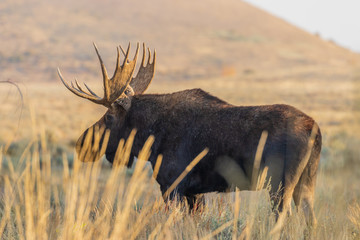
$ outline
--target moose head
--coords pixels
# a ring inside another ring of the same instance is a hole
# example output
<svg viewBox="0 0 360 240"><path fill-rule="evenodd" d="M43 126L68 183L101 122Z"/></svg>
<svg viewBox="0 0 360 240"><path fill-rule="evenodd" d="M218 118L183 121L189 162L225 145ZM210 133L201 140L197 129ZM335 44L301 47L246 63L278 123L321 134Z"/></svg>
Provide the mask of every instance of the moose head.
<svg viewBox="0 0 360 240"><path fill-rule="evenodd" d="M131 47L129 43L126 53L121 46L117 47L117 58L116 67L113 76L109 78L106 68L100 55L97 47L94 42L94 47L99 60L102 72L104 89L104 96L101 98L84 83L85 88L89 91L84 90L75 78L75 86L72 81L69 85L62 75L58 68L58 74L62 82L66 88L79 97L87 99L97 104L103 105L108 109L104 116L92 126L87 129L78 139L76 145L76 151L79 158L82 162L97 161L106 151L107 159L113 159L120 139L117 130L121 127L128 110L130 109L133 96L144 93L153 79L156 59L156 53L155 49L152 58L150 48L147 48L148 56L146 61L146 47L144 42L143 47L143 53L141 65L135 77L133 77L139 52L139 44L137 44L136 52L133 59L129 61L129 55ZM125 57L121 65L120 54L120 50ZM106 133L111 135L106 137Z"/></svg>

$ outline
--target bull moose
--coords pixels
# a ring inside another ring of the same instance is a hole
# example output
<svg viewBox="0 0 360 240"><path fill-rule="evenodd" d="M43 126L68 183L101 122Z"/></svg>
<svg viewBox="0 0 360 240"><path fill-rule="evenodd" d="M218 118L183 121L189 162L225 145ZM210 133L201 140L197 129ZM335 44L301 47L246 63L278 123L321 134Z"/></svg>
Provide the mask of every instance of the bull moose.
<svg viewBox="0 0 360 240"><path fill-rule="evenodd" d="M317 124L313 119L294 107L282 104L258 106L234 106L200 89L185 90L168 94L143 94L153 79L156 59L156 51L152 57L149 47L146 61L146 48L144 43L142 61L137 74L133 77L139 51L139 43L133 60L129 59L130 43L126 52L121 47L117 47L117 62L113 77L109 78L107 71L95 43L95 50L101 65L104 89L104 97L99 97L85 84L88 91L84 91L76 81L70 85L66 82L58 69L59 76L66 88L76 95L105 106L108 110L102 118L83 133L77 142L77 152L80 152L86 135L90 128L104 128L111 131L105 153L108 161L113 162L119 141L127 138L133 129L137 130L131 152L132 156L137 156L141 148L150 135L155 137L149 160L153 168L159 154L163 154L163 160L156 178L163 195L188 165L203 149L208 148L208 153L188 174L167 197L172 199L176 196L184 197L192 208L197 194L227 191L231 185L240 185L241 190L250 190L255 157L260 137L264 131L268 133L260 161L260 170L267 166L271 189L270 193L279 209L278 219L284 218L286 212L290 211L292 197L296 206L303 209L308 223L315 224L316 221L313 208L316 177L320 156L322 138ZM227 175L227 169L236 167L244 176L241 182L232 181ZM125 57L121 65L120 50ZM93 161L96 159L82 159L82 161Z"/></svg>

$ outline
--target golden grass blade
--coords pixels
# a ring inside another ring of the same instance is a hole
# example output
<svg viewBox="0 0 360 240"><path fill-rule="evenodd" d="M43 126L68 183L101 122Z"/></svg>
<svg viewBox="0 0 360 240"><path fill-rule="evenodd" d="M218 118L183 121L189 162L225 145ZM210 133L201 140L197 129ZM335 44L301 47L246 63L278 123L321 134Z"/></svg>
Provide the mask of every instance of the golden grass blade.
<svg viewBox="0 0 360 240"><path fill-rule="evenodd" d="M33 202L34 194L34 189L33 184L34 180L32 178L32 174L30 170L31 169L30 164L28 164L25 169L25 176L24 189L25 195L24 193L25 205L25 220L26 224L25 233L26 239L34 239L36 238L33 219L34 214L33 212L33 208L34 200Z"/></svg>
<svg viewBox="0 0 360 240"><path fill-rule="evenodd" d="M106 152L106 148L107 148L110 136L110 130L105 130L105 128L101 131L101 136L104 135L103 137L103 141L99 152L98 155L99 153L98 159L102 157L105 153ZM99 143L95 144L98 145L99 145ZM104 132L105 131L105 134Z"/></svg>
<svg viewBox="0 0 360 240"><path fill-rule="evenodd" d="M69 178L69 168L68 161L65 151L62 155L63 165L63 180L65 184Z"/></svg>
<svg viewBox="0 0 360 240"><path fill-rule="evenodd" d="M115 166L122 166L127 165L131 154L131 150L136 133L136 129L133 129L130 134L126 141L126 143L122 138L120 141L118 145L113 164Z"/></svg>
<svg viewBox="0 0 360 240"><path fill-rule="evenodd" d="M267 131L263 131L260 138L257 148L256 154L255 156L252 174L251 186L251 190L256 190L257 183L258 177L261 161L262 156L266 141L268 136L268 132Z"/></svg>
<svg viewBox="0 0 360 240"><path fill-rule="evenodd" d="M168 198L169 195L176 187L186 176L199 162L207 154L209 150L206 148L190 163L180 175L174 182L167 190L163 195L163 197L164 199Z"/></svg>
<svg viewBox="0 0 360 240"><path fill-rule="evenodd" d="M143 147L138 156L138 160L134 170L133 175L130 180L128 184L126 193L126 197L121 213L119 210L115 218L115 222L122 223L127 222L129 218L132 207L133 202L143 191L143 183L147 177L147 171L144 170L144 167L150 155L150 150L152 145L154 141L154 137L150 136L145 143ZM126 231L126 225L121 224L116 228L115 228L110 237L110 239L117 239L117 236L122 236ZM126 147L127 144L125 144L125 148L127 148L124 153L124 157L130 157L130 147Z"/></svg>
<svg viewBox="0 0 360 240"><path fill-rule="evenodd" d="M268 166L266 166L261 172L259 175L258 180L257 179L256 191L263 189L266 183L266 179L268 171ZM269 177L268 184L270 184L271 177L270 179Z"/></svg>
<svg viewBox="0 0 360 240"><path fill-rule="evenodd" d="M3 153L4 149L3 151L3 146L0 146L0 174L1 174L3 162Z"/></svg>
<svg viewBox="0 0 360 240"><path fill-rule="evenodd" d="M20 170L20 168L22 165L24 161L26 156L29 152L35 141L35 139L32 139L27 145L23 152L22 153L19 159L18 163L16 167L16 169Z"/></svg>
<svg viewBox="0 0 360 240"><path fill-rule="evenodd" d="M149 188L144 199L143 204L144 207L142 208L137 220L135 224L134 223L135 228L132 232L130 239L135 239L140 232L147 225L151 218L146 216L151 216L151 211L154 211L154 206L157 204L150 204L149 201L152 194L152 190L150 189ZM156 162L151 180L151 181L155 181L156 178L160 167L162 162L162 155L159 155Z"/></svg>
<svg viewBox="0 0 360 240"><path fill-rule="evenodd" d="M4 182L5 184L4 189L4 204L5 208L4 209L4 213L0 222L0 235L1 237L3 233L6 225L7 225L9 220L10 220L12 207L13 205L13 197L12 188L8 174L4 176Z"/></svg>
<svg viewBox="0 0 360 240"><path fill-rule="evenodd" d="M355 229L360 233L360 204L356 202L354 203L352 203L348 208L348 212L347 216L350 221Z"/></svg>
<svg viewBox="0 0 360 240"><path fill-rule="evenodd" d="M8 161L8 168L10 172L10 176L11 178L15 178L16 176L16 175L12 161Z"/></svg>
<svg viewBox="0 0 360 240"><path fill-rule="evenodd" d="M202 238L200 239L203 240L211 239L215 236L223 231L227 228L231 226L233 224L234 220L231 220L226 223L222 225L215 230L209 234Z"/></svg>
<svg viewBox="0 0 360 240"><path fill-rule="evenodd" d="M136 239L141 230L146 227L146 226L151 220L151 211L154 205L148 204L146 206L142 208L139 216L134 224L135 228L132 231L131 235L129 239L133 240ZM147 203L146 201L143 202Z"/></svg>
<svg viewBox="0 0 360 240"><path fill-rule="evenodd" d="M24 201L23 184L23 179L25 174L24 173L26 172L23 172L18 179L16 183L17 191L18 200L21 205Z"/></svg>
<svg viewBox="0 0 360 240"><path fill-rule="evenodd" d="M85 157L89 154L88 151L91 155L91 143L93 135L94 130L93 127L89 127L84 139L82 147L78 153L78 154L77 158L81 161L85 162L87 158Z"/></svg>
<svg viewBox="0 0 360 240"><path fill-rule="evenodd" d="M178 211L173 211L170 215L166 221L163 225L159 234L158 233L158 238L161 239L165 239L166 237L165 232L167 231L171 224L173 224L173 223L178 215L177 216Z"/></svg>
<svg viewBox="0 0 360 240"><path fill-rule="evenodd" d="M29 103L29 108L31 121L32 131L32 135L36 140L37 142L38 134L37 125L36 116L33 105L31 104L33 103Z"/></svg>
<svg viewBox="0 0 360 240"><path fill-rule="evenodd" d="M155 166L153 172L153 179L156 179L159 172L160 167L162 162L163 156L160 154L157 158Z"/></svg>
<svg viewBox="0 0 360 240"><path fill-rule="evenodd" d="M232 239L237 239L237 230L238 220L240 209L240 191L236 186L235 195L234 211L234 215L233 230Z"/></svg>
<svg viewBox="0 0 360 240"><path fill-rule="evenodd" d="M24 231L22 219L20 212L20 205L18 204L16 204L15 207L16 224L18 231L18 236L20 240L24 240L25 239L24 236L25 236ZM1 236L1 232L0 234Z"/></svg>
<svg viewBox="0 0 360 240"><path fill-rule="evenodd" d="M86 222L90 217L90 213L93 208L95 204L94 204L96 200L96 196L95 196L98 184L97 178L98 179L99 178L101 169L101 163L102 162L98 161L92 164L92 167L90 175L87 179L87 181L88 181L86 190L88 191L88 194L84 194L84 198L83 200L86 204L83 205L87 207L83 210L81 217L82 219L83 217Z"/></svg>
<svg viewBox="0 0 360 240"><path fill-rule="evenodd" d="M158 223L154 229L150 234L148 239L151 240L157 239L156 238L156 236L161 229L161 223Z"/></svg>
<svg viewBox="0 0 360 240"><path fill-rule="evenodd" d="M7 142L4 147L3 150L4 153L6 154L10 146L13 142L16 136L14 134Z"/></svg>

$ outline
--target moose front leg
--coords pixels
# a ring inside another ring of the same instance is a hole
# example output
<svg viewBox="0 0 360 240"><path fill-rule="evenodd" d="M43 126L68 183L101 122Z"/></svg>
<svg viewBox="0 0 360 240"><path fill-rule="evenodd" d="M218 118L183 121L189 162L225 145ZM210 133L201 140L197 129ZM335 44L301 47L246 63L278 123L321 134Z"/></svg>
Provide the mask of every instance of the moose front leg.
<svg viewBox="0 0 360 240"><path fill-rule="evenodd" d="M178 202L182 200L184 196L183 194L179 194L179 192L177 192L177 189L172 191L169 195L167 190L169 189L170 185L168 186L160 185L160 190L161 188L162 195L165 205L165 210L168 211L170 207L171 204L172 206L174 202Z"/></svg>
<svg viewBox="0 0 360 240"><path fill-rule="evenodd" d="M168 205L175 201L175 202L182 201L186 201L187 204L189 208L189 211L193 211L192 210L196 211L203 208L201 207L205 205L205 199L203 194L193 195L195 194L184 194L182 190L176 189L169 194L167 197L166 192L166 190L161 189L161 193L162 191L164 201L168 208Z"/></svg>
<svg viewBox="0 0 360 240"><path fill-rule="evenodd" d="M185 169L189 166L188 165L192 160L191 156L188 155L184 150L186 143L181 143L183 144L179 144L178 149L175 153L171 151L163 154L163 161L156 179L160 185L163 196L165 202L174 201L172 200L181 201L186 201L191 211L195 207L197 203L205 203L202 197L198 199L197 193L198 193L196 188L202 183L201 176L193 169L190 171ZM181 164L175 164L180 162Z"/></svg>
<svg viewBox="0 0 360 240"><path fill-rule="evenodd" d="M200 195L193 195L187 196L185 197L189 207L189 210L194 210L194 212L202 209L205 204L205 198L203 194L198 194Z"/></svg>

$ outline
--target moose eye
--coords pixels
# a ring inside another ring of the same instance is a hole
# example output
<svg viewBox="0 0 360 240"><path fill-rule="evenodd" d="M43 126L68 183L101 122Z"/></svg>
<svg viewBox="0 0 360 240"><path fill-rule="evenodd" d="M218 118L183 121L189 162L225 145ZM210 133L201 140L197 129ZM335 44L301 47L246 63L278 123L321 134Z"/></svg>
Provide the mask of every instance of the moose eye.
<svg viewBox="0 0 360 240"><path fill-rule="evenodd" d="M112 124L114 120L114 116L109 114L105 116L105 120L106 124Z"/></svg>

